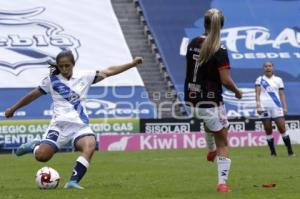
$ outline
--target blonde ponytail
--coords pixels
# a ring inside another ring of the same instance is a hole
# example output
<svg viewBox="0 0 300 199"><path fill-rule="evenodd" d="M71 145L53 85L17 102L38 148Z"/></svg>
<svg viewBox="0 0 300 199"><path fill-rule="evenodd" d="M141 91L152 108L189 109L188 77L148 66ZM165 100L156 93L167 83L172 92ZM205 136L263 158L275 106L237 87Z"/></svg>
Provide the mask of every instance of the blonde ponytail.
<svg viewBox="0 0 300 199"><path fill-rule="evenodd" d="M224 22L224 17L222 12L216 9L210 9L206 12L204 22L205 30L207 34L207 36L202 45L200 52L199 61L200 65L204 64L205 63L217 52L220 47L220 32Z"/></svg>

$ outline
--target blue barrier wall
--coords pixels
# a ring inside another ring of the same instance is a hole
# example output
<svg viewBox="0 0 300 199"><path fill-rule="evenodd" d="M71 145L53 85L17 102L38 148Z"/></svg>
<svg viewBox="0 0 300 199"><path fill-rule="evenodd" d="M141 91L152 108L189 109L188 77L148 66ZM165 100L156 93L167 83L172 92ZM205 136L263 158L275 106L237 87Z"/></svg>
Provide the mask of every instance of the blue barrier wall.
<svg viewBox="0 0 300 199"><path fill-rule="evenodd" d="M244 99L238 103L232 98L230 93L226 92L225 97L227 107L232 115L254 116L255 111L255 106L254 83L257 77L263 74L262 65L265 61L272 61L275 66L275 74L279 76L284 80L288 106L290 115L300 115L300 107L297 102L297 99L300 94L300 62L300 29L298 20L300 17L300 1L270 0L263 1L257 0L246 1L232 0L228 0L224 1L220 0L189 0L185 1L179 0L166 0L162 1L154 0L139 0L140 4L143 10L144 15L157 44L163 60L169 72L178 92L182 92L183 88L185 69L185 57L179 54L184 39L190 39L203 33L203 15L206 10L212 7L217 8L223 11L225 16L225 25L222 31L222 41L228 50L232 68L232 73L233 77L246 94Z"/></svg>
<svg viewBox="0 0 300 199"><path fill-rule="evenodd" d="M144 87L134 86L131 87L127 86L122 87L92 87L90 90L86 100L86 107L90 118L120 118L124 117L133 118L156 118L156 107L150 102ZM45 95L16 112L14 119L50 119L52 116L52 100L50 95ZM18 100L30 91L32 88L16 89L9 88L11 89L0 89L1 102L0 105L0 120L4 118L4 113L5 109L13 105Z"/></svg>

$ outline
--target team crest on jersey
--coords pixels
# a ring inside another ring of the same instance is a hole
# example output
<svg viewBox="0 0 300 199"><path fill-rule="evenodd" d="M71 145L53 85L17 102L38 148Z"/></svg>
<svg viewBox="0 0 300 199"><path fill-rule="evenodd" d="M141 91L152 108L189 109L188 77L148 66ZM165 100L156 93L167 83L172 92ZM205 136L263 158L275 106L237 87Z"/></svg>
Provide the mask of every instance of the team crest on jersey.
<svg viewBox="0 0 300 199"><path fill-rule="evenodd" d="M66 33L62 27L56 23L38 18L47 8L42 7L38 7L26 10L13 10L15 11L0 10L0 26L1 30L0 37L0 54L2 55L0 58L0 69L11 73L17 75L23 71L30 68L43 68L48 66L47 64L50 60L54 60L58 53L63 50L71 50L73 53L76 60L78 59L77 49L80 45L80 41L73 36Z"/></svg>

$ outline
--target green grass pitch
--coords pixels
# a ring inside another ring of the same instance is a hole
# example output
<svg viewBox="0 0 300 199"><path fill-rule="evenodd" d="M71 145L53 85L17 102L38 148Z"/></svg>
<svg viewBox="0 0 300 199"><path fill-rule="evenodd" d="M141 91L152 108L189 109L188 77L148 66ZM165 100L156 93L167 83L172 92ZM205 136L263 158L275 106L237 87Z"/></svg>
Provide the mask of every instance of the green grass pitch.
<svg viewBox="0 0 300 199"><path fill-rule="evenodd" d="M235 199L280 199L300 198L300 160L299 156L288 158L284 146L277 146L279 156L275 158L269 157L267 147L249 148L231 148L232 170L231 168L229 183L232 191L228 193L217 193L215 188L217 183L216 170L216 164L205 161L206 149L162 151L126 152L95 153L92 163L87 174L81 183L85 190L66 190L62 188L64 184L69 178L74 162L79 154L77 153L58 153L52 160L47 163L40 163L34 160L32 155L26 155L22 157L17 157L13 155L0 155L0 199L68 199L108 199L112 198L129 199L162 199L166 198L179 199L195 199L193 198L206 199L226 198ZM37 170L44 166L50 166L59 171L61 178L61 183L56 190L40 190L35 187L34 177ZM267 183L276 183L276 188L262 188L261 185ZM295 152L300 151L300 145L295 145Z"/></svg>

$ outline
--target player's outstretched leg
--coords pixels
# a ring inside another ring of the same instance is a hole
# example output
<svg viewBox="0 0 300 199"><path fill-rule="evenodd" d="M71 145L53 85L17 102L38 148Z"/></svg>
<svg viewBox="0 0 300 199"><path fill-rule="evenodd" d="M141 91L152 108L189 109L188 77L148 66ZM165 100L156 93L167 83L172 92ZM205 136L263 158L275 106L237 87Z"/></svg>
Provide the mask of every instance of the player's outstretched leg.
<svg viewBox="0 0 300 199"><path fill-rule="evenodd" d="M40 140L33 140L29 142L21 145L22 146L18 147L15 153L17 156L21 156L29 153L33 153L34 148L40 144Z"/></svg>

